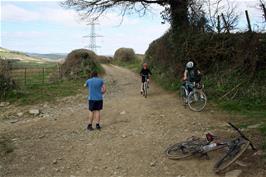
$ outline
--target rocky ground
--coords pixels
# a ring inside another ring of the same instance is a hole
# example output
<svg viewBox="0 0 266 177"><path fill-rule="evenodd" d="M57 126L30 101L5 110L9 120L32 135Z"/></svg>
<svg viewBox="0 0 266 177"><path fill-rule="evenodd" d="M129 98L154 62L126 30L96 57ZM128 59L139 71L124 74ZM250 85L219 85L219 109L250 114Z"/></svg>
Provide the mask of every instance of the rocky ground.
<svg viewBox="0 0 266 177"><path fill-rule="evenodd" d="M181 106L176 94L167 92L152 83L147 100L139 94L139 78L133 73L126 69L111 65L103 65L107 73L105 79L107 84L108 92L105 96L104 107L102 114L102 131L86 132L86 121L88 115L86 97L86 90L78 95L60 99L53 103L46 103L28 106L17 106L6 103L0 103L0 176L10 177L53 176L72 177L95 176L131 177L152 176L187 177L210 177L221 176L234 177L238 176L249 177L266 176L261 150L255 153L250 150L234 165L224 173L219 175L213 173L212 169L215 162L224 152L215 152L210 154L210 161L203 158L195 158L179 161L170 160L165 157L164 150L170 145L194 135L202 137L205 133L210 131L225 136L231 136L234 132L226 125L226 121L231 120L230 115L215 111L207 107L205 111L199 113L193 112ZM259 144L259 137L255 144ZM254 125L251 129L260 125Z"/></svg>

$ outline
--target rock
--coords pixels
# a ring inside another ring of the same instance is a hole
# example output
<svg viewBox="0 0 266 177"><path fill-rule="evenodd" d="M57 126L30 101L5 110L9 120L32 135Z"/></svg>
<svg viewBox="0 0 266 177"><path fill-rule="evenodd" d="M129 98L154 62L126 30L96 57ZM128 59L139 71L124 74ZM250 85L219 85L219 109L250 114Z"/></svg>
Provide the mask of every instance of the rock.
<svg viewBox="0 0 266 177"><path fill-rule="evenodd" d="M29 112L31 115L38 116L40 114L40 110L36 109L33 109L29 110Z"/></svg>
<svg viewBox="0 0 266 177"><path fill-rule="evenodd" d="M3 168L0 164L0 169L2 169Z"/></svg>
<svg viewBox="0 0 266 177"><path fill-rule="evenodd" d="M39 171L43 171L47 168L43 167L42 167L39 169Z"/></svg>
<svg viewBox="0 0 266 177"><path fill-rule="evenodd" d="M234 171L227 172L225 175L225 177L239 177L242 172L242 170L232 170Z"/></svg>
<svg viewBox="0 0 266 177"><path fill-rule="evenodd" d="M57 160L55 160L51 163L56 164L57 164Z"/></svg>
<svg viewBox="0 0 266 177"><path fill-rule="evenodd" d="M18 118L19 117L22 117L24 115L22 114L24 113L21 112L17 113Z"/></svg>
<svg viewBox="0 0 266 177"><path fill-rule="evenodd" d="M125 115L126 113L126 111L122 111L121 113L120 111L120 115Z"/></svg>
<svg viewBox="0 0 266 177"><path fill-rule="evenodd" d="M10 123L13 124L18 122L20 120L15 119L13 120L11 120Z"/></svg>
<svg viewBox="0 0 266 177"><path fill-rule="evenodd" d="M0 105L0 107L5 107L10 105L10 103L8 102L1 102Z"/></svg>
<svg viewBox="0 0 266 177"><path fill-rule="evenodd" d="M241 161L237 160L235 163L242 167L247 167L248 165Z"/></svg>
<svg viewBox="0 0 266 177"><path fill-rule="evenodd" d="M39 138L40 139L44 138L46 136L44 135L40 135Z"/></svg>
<svg viewBox="0 0 266 177"><path fill-rule="evenodd" d="M254 124L256 125L251 125L246 128L248 129L255 129L260 127L262 125L260 124Z"/></svg>
<svg viewBox="0 0 266 177"><path fill-rule="evenodd" d="M150 163L151 168L152 167L155 167L156 165L156 161L154 161Z"/></svg>
<svg viewBox="0 0 266 177"><path fill-rule="evenodd" d="M127 137L124 133L122 136L122 138L126 138Z"/></svg>

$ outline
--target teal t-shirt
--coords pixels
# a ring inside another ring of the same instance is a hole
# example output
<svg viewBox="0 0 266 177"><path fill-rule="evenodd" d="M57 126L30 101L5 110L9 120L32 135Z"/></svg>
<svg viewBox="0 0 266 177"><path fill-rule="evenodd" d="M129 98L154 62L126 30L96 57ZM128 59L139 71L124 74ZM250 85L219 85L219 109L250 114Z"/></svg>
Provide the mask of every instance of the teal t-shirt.
<svg viewBox="0 0 266 177"><path fill-rule="evenodd" d="M102 87L104 83L104 82L101 78L97 77L93 77L93 78L87 80L86 82L86 86L88 89L89 94L88 99L89 100L94 100L98 101L99 100L103 100L102 91Z"/></svg>

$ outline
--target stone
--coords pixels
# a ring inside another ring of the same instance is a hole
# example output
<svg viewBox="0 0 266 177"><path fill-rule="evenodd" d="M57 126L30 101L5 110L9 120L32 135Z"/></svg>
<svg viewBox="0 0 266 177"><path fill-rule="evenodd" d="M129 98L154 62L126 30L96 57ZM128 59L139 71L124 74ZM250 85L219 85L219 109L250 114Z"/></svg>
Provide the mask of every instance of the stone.
<svg viewBox="0 0 266 177"><path fill-rule="evenodd" d="M225 177L239 177L241 175L242 171L243 170L232 170L234 171L230 171L225 174Z"/></svg>
<svg viewBox="0 0 266 177"><path fill-rule="evenodd" d="M18 122L20 120L15 119L13 120L11 120L10 123L13 124Z"/></svg>
<svg viewBox="0 0 266 177"><path fill-rule="evenodd" d="M31 115L38 116L40 114L40 110L36 109L33 109L29 110L29 112Z"/></svg>
<svg viewBox="0 0 266 177"><path fill-rule="evenodd" d="M122 136L122 138L126 138L127 137L124 133Z"/></svg>
<svg viewBox="0 0 266 177"><path fill-rule="evenodd" d="M53 160L52 164L53 162L53 164L57 164L57 160Z"/></svg>
<svg viewBox="0 0 266 177"><path fill-rule="evenodd" d="M40 135L39 138L40 139L44 138L46 136L44 135Z"/></svg>
<svg viewBox="0 0 266 177"><path fill-rule="evenodd" d="M256 125L251 125L246 128L248 129L256 129L260 127L262 125L260 124L254 124Z"/></svg>
<svg viewBox="0 0 266 177"><path fill-rule="evenodd" d="M42 167L39 169L39 171L43 171L47 168L43 167Z"/></svg>
<svg viewBox="0 0 266 177"><path fill-rule="evenodd" d="M1 102L0 105L0 107L5 107L10 105L10 103L8 102Z"/></svg>
<svg viewBox="0 0 266 177"><path fill-rule="evenodd" d="M122 111L121 113L120 111L120 115L125 115L126 113L126 111Z"/></svg>
<svg viewBox="0 0 266 177"><path fill-rule="evenodd" d="M18 118L19 117L22 117L24 115L22 114L24 113L21 112L17 113Z"/></svg>
<svg viewBox="0 0 266 177"><path fill-rule="evenodd" d="M151 168L152 167L155 167L156 165L156 161L154 161L150 163Z"/></svg>

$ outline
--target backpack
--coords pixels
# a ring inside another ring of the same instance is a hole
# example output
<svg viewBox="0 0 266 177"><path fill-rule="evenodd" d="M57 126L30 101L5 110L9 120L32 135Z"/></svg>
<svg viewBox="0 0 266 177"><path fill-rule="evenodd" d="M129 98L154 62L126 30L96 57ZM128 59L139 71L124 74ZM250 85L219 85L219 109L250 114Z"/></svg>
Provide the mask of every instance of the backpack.
<svg viewBox="0 0 266 177"><path fill-rule="evenodd" d="M188 71L188 80L191 82L196 82L197 83L201 81L201 76L198 71L198 69L194 68L190 69Z"/></svg>

